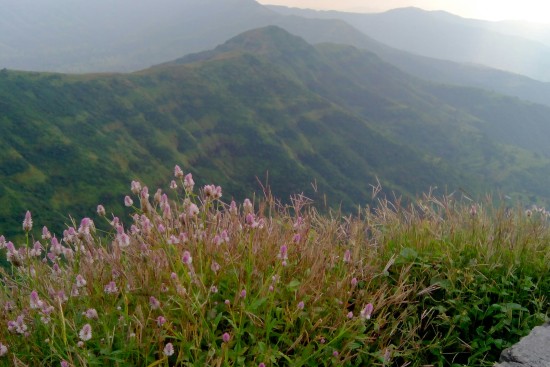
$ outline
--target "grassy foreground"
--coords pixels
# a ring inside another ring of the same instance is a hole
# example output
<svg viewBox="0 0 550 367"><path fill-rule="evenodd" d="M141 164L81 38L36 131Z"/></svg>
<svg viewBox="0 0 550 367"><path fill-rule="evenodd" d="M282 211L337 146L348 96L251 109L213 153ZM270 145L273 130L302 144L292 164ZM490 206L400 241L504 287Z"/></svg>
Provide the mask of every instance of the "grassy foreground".
<svg viewBox="0 0 550 367"><path fill-rule="evenodd" d="M129 209L128 218L112 218L98 206L97 226L87 217L57 237L45 228L37 231L28 212L23 224L27 242L17 246L0 236L0 244L11 265L1 273L0 306L0 364L22 366L474 366L491 366L502 350L548 319L550 286L550 230L545 210L526 211L495 208L491 205L457 202L452 196L438 199L428 194L406 208L382 199L376 208L368 208L353 216L319 214L305 197L295 196L290 207L281 205L268 195L262 202L224 203L221 188L212 185L194 191L192 178L176 167L175 178L166 194L159 190L154 194L137 182L131 182L132 195L123 199Z"/></svg>

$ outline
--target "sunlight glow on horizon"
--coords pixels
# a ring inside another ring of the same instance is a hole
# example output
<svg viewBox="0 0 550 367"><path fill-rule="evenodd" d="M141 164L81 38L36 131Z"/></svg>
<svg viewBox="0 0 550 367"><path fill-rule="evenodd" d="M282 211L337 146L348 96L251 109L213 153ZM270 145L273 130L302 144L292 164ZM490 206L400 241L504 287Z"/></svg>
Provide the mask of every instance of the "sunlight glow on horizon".
<svg viewBox="0 0 550 367"><path fill-rule="evenodd" d="M515 0L258 0L259 3L322 10L332 10L362 12L381 12L396 8L413 6L427 10L443 10L462 17L495 21L506 20L521 20L539 23L550 23L550 2L546 0L525 0L521 1Z"/></svg>

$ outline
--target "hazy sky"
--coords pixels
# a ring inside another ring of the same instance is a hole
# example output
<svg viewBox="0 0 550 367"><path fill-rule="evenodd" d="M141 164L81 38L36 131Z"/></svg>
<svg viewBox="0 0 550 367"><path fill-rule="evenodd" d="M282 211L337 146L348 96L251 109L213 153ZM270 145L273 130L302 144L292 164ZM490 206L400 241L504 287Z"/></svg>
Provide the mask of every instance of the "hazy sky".
<svg viewBox="0 0 550 367"><path fill-rule="evenodd" d="M319 9L329 9L338 10L371 12L388 10L392 8L414 6L429 10L445 10L452 13L466 17L473 18L493 20L515 19L528 20L538 22L550 23L550 1L546 0L523 0L519 1L515 0L258 0L258 2L265 4L273 4L306 8Z"/></svg>

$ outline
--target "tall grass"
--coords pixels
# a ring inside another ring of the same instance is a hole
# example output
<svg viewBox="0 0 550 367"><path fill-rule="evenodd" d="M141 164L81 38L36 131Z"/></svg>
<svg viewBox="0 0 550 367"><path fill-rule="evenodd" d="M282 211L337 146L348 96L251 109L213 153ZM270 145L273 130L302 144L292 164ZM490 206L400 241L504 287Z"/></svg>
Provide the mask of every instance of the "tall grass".
<svg viewBox="0 0 550 367"><path fill-rule="evenodd" d="M549 317L550 272L550 231L546 212L493 207L490 200L472 205L449 196L438 199L430 194L407 206L380 198L377 207L359 211L356 215L320 214L306 197L294 196L291 205L283 205L269 196L254 203L247 199L240 205L222 200L221 188L210 185L195 193L192 177L177 169L167 194L159 190L150 199L148 189L133 181L132 194L124 200L129 209L128 218L113 218L98 207L97 227L89 217L71 226L59 237L33 228L30 214L25 220L26 243L17 246L0 238L11 267L2 271L0 347L0 364L22 366L435 366L490 366L502 351Z"/></svg>

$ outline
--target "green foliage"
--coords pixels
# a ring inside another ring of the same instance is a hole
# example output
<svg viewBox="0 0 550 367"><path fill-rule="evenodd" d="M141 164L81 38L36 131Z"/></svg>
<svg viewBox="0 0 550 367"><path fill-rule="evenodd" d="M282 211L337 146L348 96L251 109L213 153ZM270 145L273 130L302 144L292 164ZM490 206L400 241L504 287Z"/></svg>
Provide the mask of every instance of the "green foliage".
<svg viewBox="0 0 550 367"><path fill-rule="evenodd" d="M304 196L295 196L291 207L278 203L270 195L255 205L246 200L242 207L221 201L221 188L206 187L196 195L183 174L177 184L185 189L170 189L171 201L161 190L150 201L140 183L132 183L135 204L122 219L105 219L104 231L87 218L67 229L61 241L54 240L56 234L42 233L42 239L32 230L25 233L25 243L16 249L10 241L2 247L10 266L1 272L3 285L0 290L1 319L9 327L0 329L0 362L16 361L20 365L52 366L66 361L68 366L201 366L206 365L341 366L491 366L503 350L550 317L549 213L541 209L531 212L500 210L487 203L473 205L458 202L452 197L427 196L406 207L384 200L350 218L338 212L321 215Z"/></svg>
<svg viewBox="0 0 550 367"><path fill-rule="evenodd" d="M223 185L238 198L261 189L258 181L275 189L274 194L286 200L297 191L319 202L351 212L356 206L371 203L371 185L380 180L386 190L409 199L435 186L447 191L463 190L475 198L493 190L529 202L545 203L550 196L550 188L545 184L550 168L545 146L547 108L468 89L436 87L414 79L380 60L373 54L344 46L324 45L314 47L274 26L245 33L214 50L134 74L98 75L64 75L5 71L0 82L0 179L0 196L9 206L0 208L0 232L15 236L17 216L30 209L40 212L46 226L57 226L73 217L90 215L98 202L108 205L118 214L127 176L158 183L158 177L167 174L174 162L183 162L200 177L209 177ZM512 123L521 114L522 126Z"/></svg>

